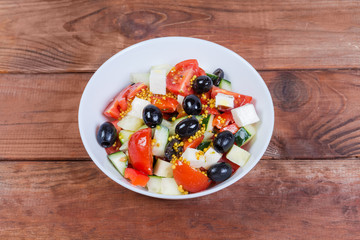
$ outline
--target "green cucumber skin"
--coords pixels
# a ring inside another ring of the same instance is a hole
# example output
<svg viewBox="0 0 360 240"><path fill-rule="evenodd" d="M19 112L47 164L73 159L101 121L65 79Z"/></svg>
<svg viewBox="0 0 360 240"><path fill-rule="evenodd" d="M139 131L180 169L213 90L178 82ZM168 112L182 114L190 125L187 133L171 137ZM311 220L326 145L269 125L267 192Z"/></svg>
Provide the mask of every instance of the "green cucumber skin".
<svg viewBox="0 0 360 240"><path fill-rule="evenodd" d="M197 148L198 150L202 150L202 151L206 148L210 146L211 142L212 141L205 140L207 141L203 141L202 144L201 142Z"/></svg>
<svg viewBox="0 0 360 240"><path fill-rule="evenodd" d="M251 137L250 133L247 132L245 128L241 127L235 134L235 139L236 145L240 147L241 146L245 144Z"/></svg>
<svg viewBox="0 0 360 240"><path fill-rule="evenodd" d="M222 89L230 91L232 90L231 83L230 81L223 79L222 78L219 84L219 87Z"/></svg>

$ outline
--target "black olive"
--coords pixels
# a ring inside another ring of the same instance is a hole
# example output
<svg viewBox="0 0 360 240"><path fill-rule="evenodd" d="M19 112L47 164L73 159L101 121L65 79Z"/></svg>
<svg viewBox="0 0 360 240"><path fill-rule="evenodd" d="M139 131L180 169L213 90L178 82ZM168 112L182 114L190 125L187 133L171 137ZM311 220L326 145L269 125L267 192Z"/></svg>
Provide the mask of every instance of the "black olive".
<svg viewBox="0 0 360 240"><path fill-rule="evenodd" d="M112 123L108 122L105 122L100 126L96 137L97 141L102 147L106 148L110 147L115 143L117 136L117 131L115 127Z"/></svg>
<svg viewBox="0 0 360 240"><path fill-rule="evenodd" d="M172 156L175 155L176 157L180 157L182 153L183 149L183 147L181 146L177 146L177 150L174 149L174 144L177 143L179 145L181 141L177 139L173 139L168 143L167 144L165 148L165 160L170 162L172 160Z"/></svg>
<svg viewBox="0 0 360 240"><path fill-rule="evenodd" d="M224 71L220 68L217 69L212 73L217 76L217 79L214 80L213 78L213 83L215 86L219 86L221 79L225 78L224 77Z"/></svg>
<svg viewBox="0 0 360 240"><path fill-rule="evenodd" d="M216 136L213 141L214 148L217 152L222 153L226 152L233 146L235 138L233 134L229 131L225 131L218 133L217 136Z"/></svg>
<svg viewBox="0 0 360 240"><path fill-rule="evenodd" d="M216 182L220 182L224 181L230 177L232 173L232 168L230 164L223 162L219 162L221 163L217 163L210 167L207 171L207 175L211 180Z"/></svg>
<svg viewBox="0 0 360 240"><path fill-rule="evenodd" d="M143 119L145 124L151 128L155 128L157 124L158 125L161 124L163 117L162 113L161 113L160 109L155 106L150 104L145 107L143 111Z"/></svg>
<svg viewBox="0 0 360 240"><path fill-rule="evenodd" d="M210 91L213 85L213 83L210 77L206 75L201 75L203 76L198 76L195 80L193 84L193 88L195 92L199 94L208 92L209 91Z"/></svg>
<svg viewBox="0 0 360 240"><path fill-rule="evenodd" d="M202 110L202 106L201 101L197 96L192 94L185 97L182 104L184 111L189 115L196 115L200 114Z"/></svg>
<svg viewBox="0 0 360 240"><path fill-rule="evenodd" d="M187 118L181 121L176 125L175 132L182 138L189 137L193 135L197 132L199 128L199 124L198 120L194 117L190 117L192 118Z"/></svg>

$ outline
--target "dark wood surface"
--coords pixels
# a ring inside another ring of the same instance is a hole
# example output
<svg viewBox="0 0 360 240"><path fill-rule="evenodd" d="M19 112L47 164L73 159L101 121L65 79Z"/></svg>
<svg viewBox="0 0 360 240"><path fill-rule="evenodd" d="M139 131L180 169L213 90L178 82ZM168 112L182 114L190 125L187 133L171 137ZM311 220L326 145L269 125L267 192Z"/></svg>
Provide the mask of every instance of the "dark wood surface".
<svg viewBox="0 0 360 240"><path fill-rule="evenodd" d="M0 239L284 239L360 239L360 27L360 1L231 1L120 1L21 1L0 1L0 231ZM275 127L272 140L263 158L255 168L241 180L228 188L209 196L183 201L165 201L136 194L118 185L109 179L93 164L82 145L78 131L77 118L78 106L83 89L94 71L113 54L139 41L162 36L185 36L202 38L228 47L247 59L260 73L270 90L275 106Z"/></svg>

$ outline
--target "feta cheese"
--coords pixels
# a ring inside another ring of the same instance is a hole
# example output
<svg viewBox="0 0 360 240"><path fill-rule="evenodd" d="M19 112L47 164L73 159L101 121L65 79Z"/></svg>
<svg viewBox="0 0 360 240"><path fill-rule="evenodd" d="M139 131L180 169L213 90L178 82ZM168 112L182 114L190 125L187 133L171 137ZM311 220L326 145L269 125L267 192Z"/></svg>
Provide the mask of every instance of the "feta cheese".
<svg viewBox="0 0 360 240"><path fill-rule="evenodd" d="M182 104L184 99L184 96L180 95L177 96L177 102L178 100L179 104Z"/></svg>
<svg viewBox="0 0 360 240"><path fill-rule="evenodd" d="M131 104L131 109L129 113L126 115L142 119L143 118L142 116L143 110L147 105L152 104L148 101L137 97L135 97Z"/></svg>
<svg viewBox="0 0 360 240"><path fill-rule="evenodd" d="M204 169L209 169L209 168L220 160L222 156L223 155L217 152L211 147L205 152L204 156L205 158L205 163L202 167L206 168Z"/></svg>
<svg viewBox="0 0 360 240"><path fill-rule="evenodd" d="M220 93L218 93L215 98L215 105L216 107L221 106L232 108L234 108L234 96L224 94Z"/></svg>
<svg viewBox="0 0 360 240"><path fill-rule="evenodd" d="M233 146L227 154L226 157L227 159L240 166L240 167L244 167L244 166L250 158L251 154L245 150L241 148L236 145L233 145Z"/></svg>
<svg viewBox="0 0 360 240"><path fill-rule="evenodd" d="M150 85L150 91L155 94L159 94L166 95L166 70L164 69L152 69L150 73L149 81Z"/></svg>
<svg viewBox="0 0 360 240"><path fill-rule="evenodd" d="M260 120L256 112L255 108L253 104L247 104L245 105L231 110L231 111L233 118L237 126L240 127L258 122Z"/></svg>
<svg viewBox="0 0 360 240"><path fill-rule="evenodd" d="M205 159L204 155L201 155L201 151L193 148L187 148L183 154L182 155L183 159L187 161L189 161L190 165L191 166L195 168L199 168L205 165Z"/></svg>

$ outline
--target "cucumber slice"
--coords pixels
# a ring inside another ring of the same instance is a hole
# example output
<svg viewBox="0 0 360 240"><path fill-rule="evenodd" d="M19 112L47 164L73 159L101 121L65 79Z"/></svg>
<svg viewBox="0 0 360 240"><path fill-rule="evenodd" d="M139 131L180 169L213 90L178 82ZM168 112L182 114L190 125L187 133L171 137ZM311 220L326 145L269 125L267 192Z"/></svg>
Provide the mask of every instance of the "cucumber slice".
<svg viewBox="0 0 360 240"><path fill-rule="evenodd" d="M161 125L157 125L159 126L156 126L154 136L155 143L152 149L153 154L154 156L163 157L165 156L165 148L168 141L169 135L169 129L166 127Z"/></svg>
<svg viewBox="0 0 360 240"><path fill-rule="evenodd" d="M123 177L124 175L125 169L127 168L128 164L128 158L122 151L118 152L108 155L108 158L114 166L120 173Z"/></svg>
<svg viewBox="0 0 360 240"><path fill-rule="evenodd" d="M149 86L149 78L150 74L148 73L131 73L131 82L135 83L142 82L148 86Z"/></svg>
<svg viewBox="0 0 360 240"><path fill-rule="evenodd" d="M134 132L134 131L125 130L121 130L119 133L119 139L122 144L123 144L127 141L129 141L130 137Z"/></svg>
<svg viewBox="0 0 360 240"><path fill-rule="evenodd" d="M120 127L125 130L135 131L139 129L143 124L143 120L138 118L127 115L125 116L116 124Z"/></svg>
<svg viewBox="0 0 360 240"><path fill-rule="evenodd" d="M172 164L166 161L159 159L158 158L154 167L154 175L162 177L172 178L173 176Z"/></svg>
<svg viewBox="0 0 360 240"><path fill-rule="evenodd" d="M172 66L168 64L159 64L161 65L156 65L152 66L150 70L165 70L166 74L169 74L167 73L171 70Z"/></svg>
<svg viewBox="0 0 360 240"><path fill-rule="evenodd" d="M256 129L251 125L246 125L248 126L241 127L235 134L235 141L236 145L240 147L241 146L245 145L247 143L252 139L256 132Z"/></svg>
<svg viewBox="0 0 360 240"><path fill-rule="evenodd" d="M122 151L127 151L128 149L128 142L130 141L128 141L124 142L120 147L119 150Z"/></svg>
<svg viewBox="0 0 360 240"><path fill-rule="evenodd" d="M147 183L147 188L149 192L156 193L161 193L161 186L162 178L157 176L149 176L149 181Z"/></svg>
<svg viewBox="0 0 360 240"><path fill-rule="evenodd" d="M206 127L206 131L211 132L213 131L213 125L214 115L210 114L208 122Z"/></svg>
<svg viewBox="0 0 360 240"><path fill-rule="evenodd" d="M202 150L203 152L204 149L209 147L212 141L208 140L206 140L200 143L200 144L197 148L198 150Z"/></svg>
<svg viewBox="0 0 360 240"><path fill-rule="evenodd" d="M230 91L232 91L232 89L231 82L227 80L223 79L222 78L219 84L219 88Z"/></svg>
<svg viewBox="0 0 360 240"><path fill-rule="evenodd" d="M206 73L206 75L210 77L212 80L213 81L217 80L218 76L214 75L215 74Z"/></svg>
<svg viewBox="0 0 360 240"><path fill-rule="evenodd" d="M251 155L250 153L245 150L241 148L236 145L233 145L229 152L227 153L226 158L236 164L242 167L246 164Z"/></svg>
<svg viewBox="0 0 360 240"><path fill-rule="evenodd" d="M171 122L164 119L163 119L161 123L161 125L162 125L168 128L168 130L171 126L172 128L172 123Z"/></svg>
<svg viewBox="0 0 360 240"><path fill-rule="evenodd" d="M162 178L161 185L161 192L162 194L171 195L181 195L181 193L178 189L178 185L177 185L175 180L173 179L175 178Z"/></svg>
<svg viewBox="0 0 360 240"><path fill-rule="evenodd" d="M169 134L170 136L175 135L175 129L177 124L181 121L187 118L187 116L184 116L184 117L177 119L173 122L172 121L172 125L169 129Z"/></svg>

